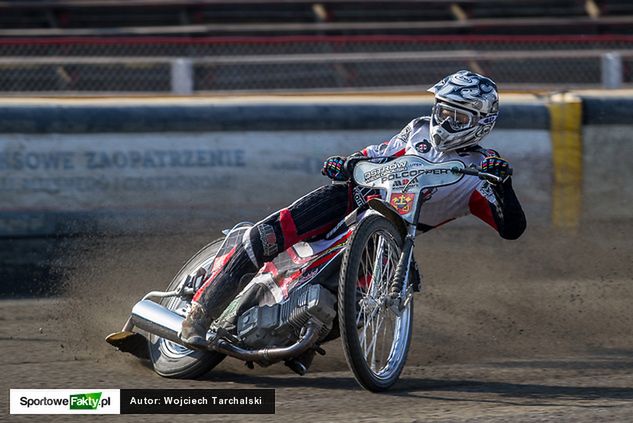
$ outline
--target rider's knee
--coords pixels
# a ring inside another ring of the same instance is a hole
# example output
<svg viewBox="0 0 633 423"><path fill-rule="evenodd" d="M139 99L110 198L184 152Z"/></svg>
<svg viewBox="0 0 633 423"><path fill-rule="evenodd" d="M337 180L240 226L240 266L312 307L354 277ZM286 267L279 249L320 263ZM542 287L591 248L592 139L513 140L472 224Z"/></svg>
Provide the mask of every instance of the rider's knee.
<svg viewBox="0 0 633 423"><path fill-rule="evenodd" d="M260 267L266 262L271 261L283 250L283 237L276 225L264 222L260 222L252 227L250 230L245 233L243 238L242 243L252 261Z"/></svg>

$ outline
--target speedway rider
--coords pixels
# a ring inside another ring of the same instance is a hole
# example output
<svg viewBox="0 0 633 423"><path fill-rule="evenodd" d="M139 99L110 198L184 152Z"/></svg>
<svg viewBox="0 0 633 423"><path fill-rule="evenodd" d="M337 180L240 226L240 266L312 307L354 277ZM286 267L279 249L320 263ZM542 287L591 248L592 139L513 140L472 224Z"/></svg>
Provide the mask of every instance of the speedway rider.
<svg viewBox="0 0 633 423"><path fill-rule="evenodd" d="M480 166L482 171L501 177L502 182L494 184L472 177L464 177L454 184L426 191L419 224L421 230L426 231L459 217L473 214L491 226L505 239L516 239L525 231L526 221L522 208L512 188L510 164L493 150L483 148L478 145L495 125L499 104L496 84L491 79L469 71L462 70L443 79L428 90L436 95L431 117L420 117L413 120L398 134L385 143L369 146L357 153L369 157L395 157L407 154L414 154L434 163L460 159L466 166ZM372 193L348 183L334 183L319 188L259 222L245 233L242 243L222 261L226 264L220 269L207 273L203 284L195 294L190 310L182 325L180 336L183 343L191 348L206 349L208 345L206 335L209 328L245 284L244 279L252 278L265 262L271 261L281 252L298 242L325 234ZM325 161L322 172L334 181L349 181L350 174L345 157L333 156ZM305 371L314 354L314 350L310 350L303 359Z"/></svg>

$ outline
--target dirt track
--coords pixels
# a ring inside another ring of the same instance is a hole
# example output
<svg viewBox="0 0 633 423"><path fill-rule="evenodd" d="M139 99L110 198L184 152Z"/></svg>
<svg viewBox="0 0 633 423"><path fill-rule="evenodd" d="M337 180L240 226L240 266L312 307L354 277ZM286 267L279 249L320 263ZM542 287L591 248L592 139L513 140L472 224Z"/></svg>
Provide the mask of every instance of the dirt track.
<svg viewBox="0 0 633 423"><path fill-rule="evenodd" d="M165 236L71 241L69 248L66 295L60 299L0 301L0 369L4 393L0 398L0 420L18 421L37 420L8 415L8 388L59 388L88 387L111 388L230 388L265 387L277 389L277 415L257 417L258 421L537 421L633 421L633 316L630 305L633 301L633 249L628 238L633 224L612 225L590 225L579 235L568 235L531 227L525 237L515 242L502 241L484 227L446 228L418 238L417 256L425 275L425 291L416 298L416 315L413 345L402 381L387 395L370 394L358 388L346 366L337 340L325 347L329 355L317 359L310 375L299 378L281 365L251 371L229 359L202 381L177 381L161 379L135 359L111 350L102 337L120 328L132 303L150 289L162 287L186 257L211 237L200 235L185 237ZM99 421L175 421L175 416L102 416ZM254 416L190 416L182 421L254 421ZM52 417L45 421L70 421L66 416Z"/></svg>

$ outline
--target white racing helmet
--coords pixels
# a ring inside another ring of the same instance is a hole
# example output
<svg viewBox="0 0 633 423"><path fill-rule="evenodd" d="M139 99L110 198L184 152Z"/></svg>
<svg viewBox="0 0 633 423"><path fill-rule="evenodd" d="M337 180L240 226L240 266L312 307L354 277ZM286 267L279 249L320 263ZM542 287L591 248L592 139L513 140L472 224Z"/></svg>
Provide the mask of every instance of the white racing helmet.
<svg viewBox="0 0 633 423"><path fill-rule="evenodd" d="M448 151L468 147L479 143L494 127L498 113L499 101L496 85L491 79L470 71L462 70L448 76L427 90L434 93L436 102L433 108L430 125L430 142L438 151Z"/></svg>

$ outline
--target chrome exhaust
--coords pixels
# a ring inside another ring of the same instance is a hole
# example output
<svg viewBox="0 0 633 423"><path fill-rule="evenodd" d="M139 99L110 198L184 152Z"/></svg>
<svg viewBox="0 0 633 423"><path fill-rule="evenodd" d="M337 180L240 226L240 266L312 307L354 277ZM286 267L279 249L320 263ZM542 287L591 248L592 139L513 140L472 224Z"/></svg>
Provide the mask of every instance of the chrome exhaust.
<svg viewBox="0 0 633 423"><path fill-rule="evenodd" d="M268 363L282 360L298 356L312 346L319 339L319 333L323 325L317 319L311 319L307 324L303 336L295 343L287 347L273 348L267 348L256 350L250 350L239 347L223 339L210 343L209 350L220 352L241 360ZM183 317L159 304L149 300L141 300L133 307L130 319L131 324L140 329L178 344L183 345L178 335L181 329ZM213 340L216 333L210 330L207 334L207 339Z"/></svg>
<svg viewBox="0 0 633 423"><path fill-rule="evenodd" d="M159 304L149 300L141 300L133 307L130 319L134 326L150 333L182 345L179 335L184 317L183 317Z"/></svg>

